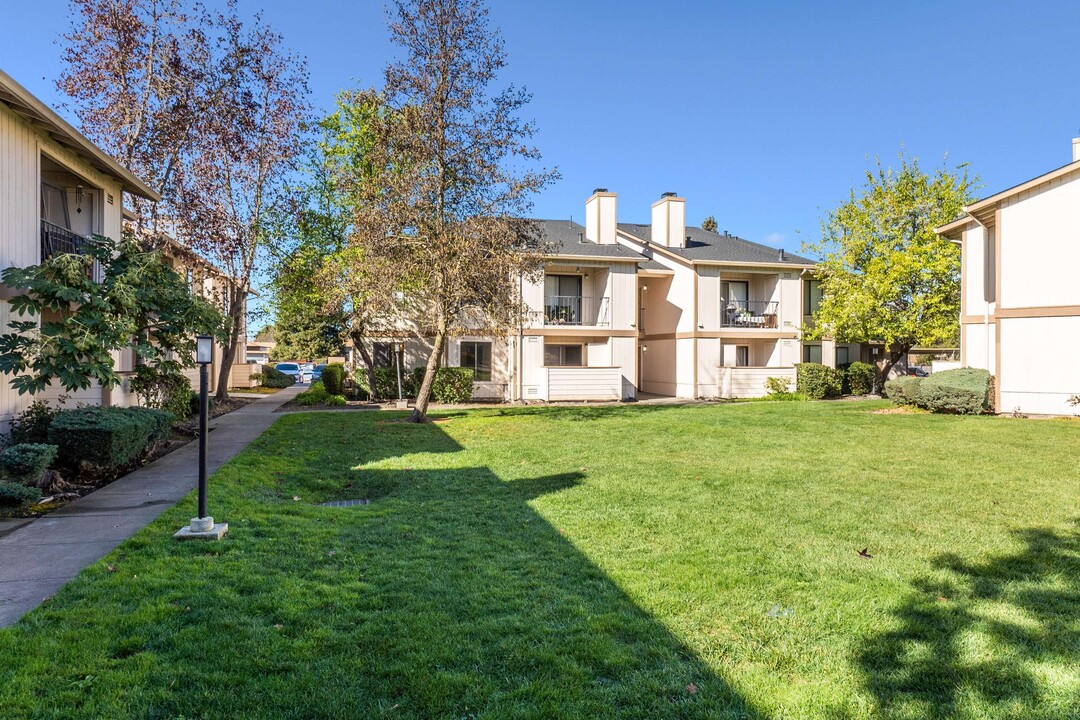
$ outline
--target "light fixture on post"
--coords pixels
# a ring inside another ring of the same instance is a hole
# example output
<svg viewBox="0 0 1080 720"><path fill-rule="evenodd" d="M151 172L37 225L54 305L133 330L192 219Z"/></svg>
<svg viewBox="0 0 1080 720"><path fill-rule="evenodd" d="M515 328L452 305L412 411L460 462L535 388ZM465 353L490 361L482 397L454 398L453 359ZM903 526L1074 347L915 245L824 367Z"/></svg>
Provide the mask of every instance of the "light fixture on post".
<svg viewBox="0 0 1080 720"><path fill-rule="evenodd" d="M199 334L196 338L196 360L200 370L199 419L199 433L198 504L197 517L191 519L190 523L173 535L178 539L203 539L220 540L228 531L227 523L215 523L213 517L209 516L207 510L207 448L209 401L209 366L213 361L213 337Z"/></svg>

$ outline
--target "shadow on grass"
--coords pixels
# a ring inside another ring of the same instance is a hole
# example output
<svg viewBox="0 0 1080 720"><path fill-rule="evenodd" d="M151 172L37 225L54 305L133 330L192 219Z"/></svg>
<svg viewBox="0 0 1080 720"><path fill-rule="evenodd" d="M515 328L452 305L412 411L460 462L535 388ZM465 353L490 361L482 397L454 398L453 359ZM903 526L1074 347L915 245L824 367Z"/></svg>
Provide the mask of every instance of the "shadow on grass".
<svg viewBox="0 0 1080 720"><path fill-rule="evenodd" d="M887 716L948 718L980 716L1042 718L1074 718L1080 715L1080 697L1067 677L1056 690L1047 687L1046 666L1073 667L1080 656L1080 630L1075 621L1080 602L1080 537L1075 532L1063 533L1047 529L1030 529L1016 533L1025 544L1024 550L972 565L948 553L937 559L938 579L918 581L906 602L894 612L901 626L870 640L859 657L868 687Z"/></svg>
<svg viewBox="0 0 1080 720"><path fill-rule="evenodd" d="M460 467L460 457L435 460L426 454L452 453L460 447L435 424L419 426L348 424L331 415L278 424L251 450L214 476L216 504L233 526L229 540L219 545L178 544L152 537L135 538L113 559L117 572L92 569L1 646L14 659L9 671L1 671L0 705L11 709L11 717L33 716L40 707L64 707L83 717L440 718L755 718L761 715L664 626L643 609L530 504L541 496L572 491L588 478L579 472L510 479L499 478L487 467ZM362 508L325 508L291 499L345 497L361 484L388 490L378 502ZM393 459L422 467L371 468L372 461ZM191 508L182 506L173 515L183 517Z"/></svg>

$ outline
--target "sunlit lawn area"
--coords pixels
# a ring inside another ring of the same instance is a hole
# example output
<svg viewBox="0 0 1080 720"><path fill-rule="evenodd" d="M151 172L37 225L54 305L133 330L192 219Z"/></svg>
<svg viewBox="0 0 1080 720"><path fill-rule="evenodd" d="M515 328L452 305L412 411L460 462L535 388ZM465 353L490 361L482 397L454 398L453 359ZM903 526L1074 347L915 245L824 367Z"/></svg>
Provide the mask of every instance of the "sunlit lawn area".
<svg viewBox="0 0 1080 720"><path fill-rule="evenodd" d="M427 426L408 425L387 412L288 415L212 479L212 514L231 523L230 537L221 544L176 544L169 535L195 512L192 497L124 545L11 630L0 631L0 716L17 717L324 718L1073 718L1080 714L1080 422L878 414L882 401L468 411ZM347 498L371 498L367 507L323 508L316 503Z"/></svg>

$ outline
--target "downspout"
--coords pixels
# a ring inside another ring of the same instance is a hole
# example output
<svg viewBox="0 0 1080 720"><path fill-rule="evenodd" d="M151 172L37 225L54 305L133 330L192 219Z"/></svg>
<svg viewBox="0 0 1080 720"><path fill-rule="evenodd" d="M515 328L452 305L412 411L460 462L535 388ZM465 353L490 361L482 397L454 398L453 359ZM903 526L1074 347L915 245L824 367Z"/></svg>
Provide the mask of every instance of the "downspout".
<svg viewBox="0 0 1080 720"><path fill-rule="evenodd" d="M523 402L524 398L523 393L523 319L522 315L523 311L523 275L519 272L519 314L518 333L517 352L515 353L517 388L517 401Z"/></svg>

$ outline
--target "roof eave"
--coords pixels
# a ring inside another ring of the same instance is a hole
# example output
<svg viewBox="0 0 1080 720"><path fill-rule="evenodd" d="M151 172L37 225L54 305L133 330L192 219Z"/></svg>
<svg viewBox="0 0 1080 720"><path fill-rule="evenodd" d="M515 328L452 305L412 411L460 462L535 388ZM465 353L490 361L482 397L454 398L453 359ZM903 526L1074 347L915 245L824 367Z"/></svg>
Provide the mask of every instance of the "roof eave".
<svg viewBox="0 0 1080 720"><path fill-rule="evenodd" d="M97 146L55 112L2 70L0 70L0 100L10 105L13 111L22 116L35 125L45 125L55 139L87 160L98 170L119 180L124 191L151 201L160 201L160 195Z"/></svg>

